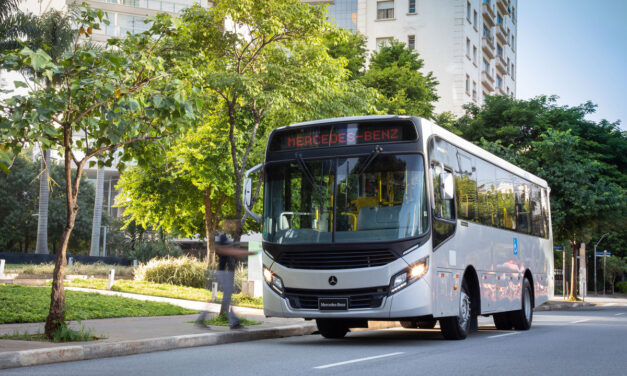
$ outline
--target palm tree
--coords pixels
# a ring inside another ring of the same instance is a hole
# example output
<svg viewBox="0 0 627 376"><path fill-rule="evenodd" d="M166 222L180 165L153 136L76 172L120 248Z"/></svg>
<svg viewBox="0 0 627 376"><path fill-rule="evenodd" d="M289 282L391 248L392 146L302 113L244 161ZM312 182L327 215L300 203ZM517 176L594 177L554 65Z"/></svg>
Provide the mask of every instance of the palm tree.
<svg viewBox="0 0 627 376"><path fill-rule="evenodd" d="M30 14L24 14L18 11L19 0L0 0L0 51L22 47L23 42L33 50L44 49L55 62L71 45L76 35L72 27L71 20L69 16L59 11L53 10L38 16ZM42 150L40 184L40 194L36 253L43 254L49 254L47 233L48 227L49 181L50 150ZM50 87L54 86L59 78L53 76L53 80L45 79L46 86ZM24 72L28 75L33 75L33 72Z"/></svg>

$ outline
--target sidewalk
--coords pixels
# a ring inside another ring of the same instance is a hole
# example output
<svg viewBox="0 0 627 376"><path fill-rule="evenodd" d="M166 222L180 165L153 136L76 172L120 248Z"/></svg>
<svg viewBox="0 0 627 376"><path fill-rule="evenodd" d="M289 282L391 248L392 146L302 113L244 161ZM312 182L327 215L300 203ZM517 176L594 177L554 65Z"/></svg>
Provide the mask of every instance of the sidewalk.
<svg viewBox="0 0 627 376"><path fill-rule="evenodd" d="M12 340L0 340L0 369L51 363L128 355L198 346L205 346L282 337L308 335L317 330L315 321L307 321L300 319L266 318L261 310L236 306L235 310L239 316L255 321L260 321L260 325L249 326L245 329L232 331L227 327L213 326L209 329L198 328L192 324L197 315L103 319L81 321L84 327L92 330L98 336L106 336L101 340L88 342L56 343ZM165 302L196 310L205 309L215 314L219 313L219 304L109 291L67 287L68 290L88 291L111 295L117 295L135 299ZM575 303L555 299L535 309L536 311L578 309L599 305L627 305L627 298L595 297L587 297L584 303L579 302ZM29 323L27 324L8 324L0 325L0 334L27 333L43 332L44 323ZM398 326L398 322L371 322L370 329L380 329ZM70 327L80 328L75 322Z"/></svg>

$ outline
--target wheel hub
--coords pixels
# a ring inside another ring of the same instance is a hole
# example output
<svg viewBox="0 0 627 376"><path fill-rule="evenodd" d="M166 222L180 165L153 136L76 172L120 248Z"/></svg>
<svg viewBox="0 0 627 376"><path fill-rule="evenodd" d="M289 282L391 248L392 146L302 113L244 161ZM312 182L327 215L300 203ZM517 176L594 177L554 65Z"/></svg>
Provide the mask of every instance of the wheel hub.
<svg viewBox="0 0 627 376"><path fill-rule="evenodd" d="M458 317L459 324L462 328L466 329L468 325L470 319L471 311L470 297L462 290L460 301L460 313Z"/></svg>

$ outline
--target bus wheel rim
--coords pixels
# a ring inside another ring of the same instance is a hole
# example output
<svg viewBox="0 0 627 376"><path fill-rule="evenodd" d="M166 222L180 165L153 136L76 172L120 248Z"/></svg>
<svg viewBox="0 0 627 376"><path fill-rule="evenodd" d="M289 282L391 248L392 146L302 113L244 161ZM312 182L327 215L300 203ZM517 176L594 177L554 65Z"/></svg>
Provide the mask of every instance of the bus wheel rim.
<svg viewBox="0 0 627 376"><path fill-rule="evenodd" d="M470 297L463 291L461 292L460 307L460 314L458 318L459 324L462 328L466 329L470 319L470 313L471 309L470 304Z"/></svg>

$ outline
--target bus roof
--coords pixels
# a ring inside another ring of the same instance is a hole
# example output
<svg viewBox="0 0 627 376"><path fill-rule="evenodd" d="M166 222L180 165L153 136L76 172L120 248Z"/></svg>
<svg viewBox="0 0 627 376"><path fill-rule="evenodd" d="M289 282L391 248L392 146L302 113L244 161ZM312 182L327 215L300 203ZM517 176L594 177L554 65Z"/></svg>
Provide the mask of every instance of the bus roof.
<svg viewBox="0 0 627 376"><path fill-rule="evenodd" d="M422 131L423 137L427 138L431 135L437 135L460 148L474 155L509 171L514 174L519 176L543 187L548 187L547 182L543 179L526 171L507 161L497 156L462 138L426 119L412 116L398 115L371 115L366 116L340 117L316 120L292 124L282 127L274 129L271 133L270 138L277 131L298 127L337 123L380 120L404 120L413 119L415 123L422 125ZM432 129L424 129L426 125Z"/></svg>

